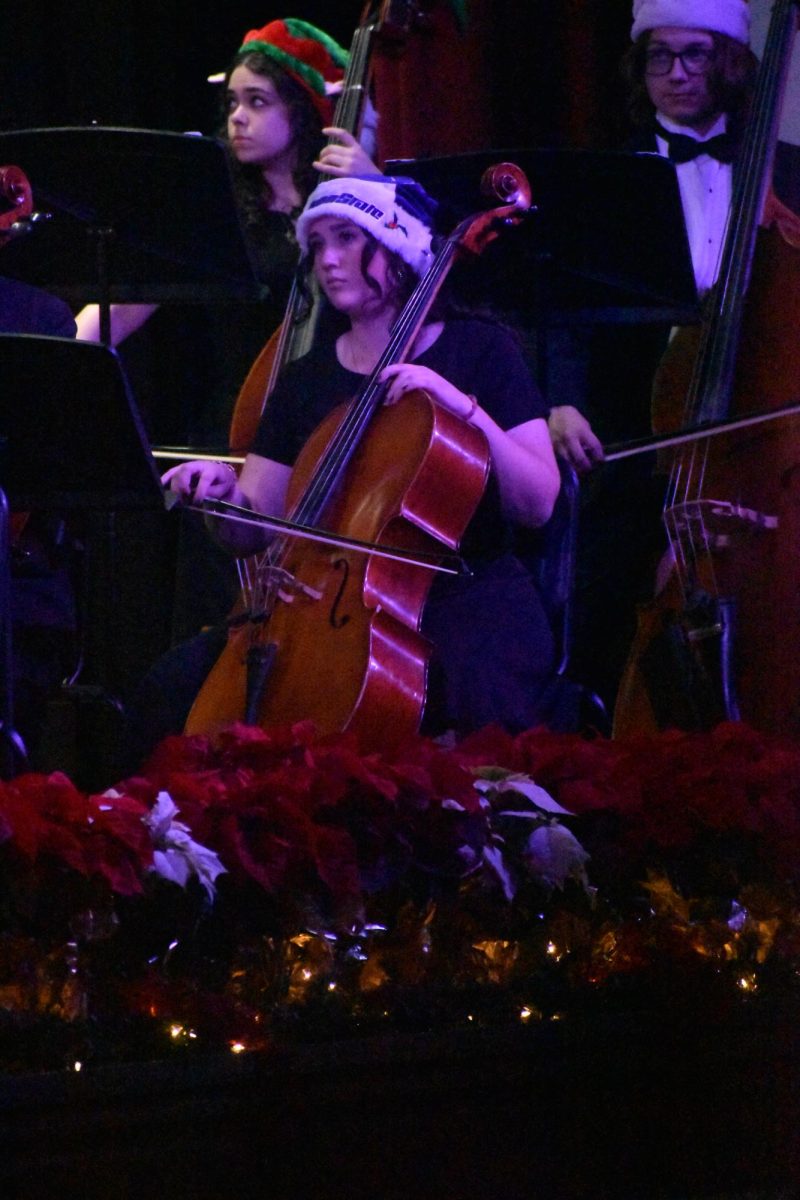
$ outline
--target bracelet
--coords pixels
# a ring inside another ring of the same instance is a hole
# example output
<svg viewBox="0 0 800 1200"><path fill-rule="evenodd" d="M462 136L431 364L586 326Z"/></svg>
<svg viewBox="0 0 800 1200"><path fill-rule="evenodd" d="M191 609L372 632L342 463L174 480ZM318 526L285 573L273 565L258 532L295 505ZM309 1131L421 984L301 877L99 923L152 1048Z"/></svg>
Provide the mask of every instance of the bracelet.
<svg viewBox="0 0 800 1200"><path fill-rule="evenodd" d="M477 397L473 394L468 394L467 397L470 402L470 407L467 413L462 418L465 422L469 423L472 419L477 409L478 405Z"/></svg>

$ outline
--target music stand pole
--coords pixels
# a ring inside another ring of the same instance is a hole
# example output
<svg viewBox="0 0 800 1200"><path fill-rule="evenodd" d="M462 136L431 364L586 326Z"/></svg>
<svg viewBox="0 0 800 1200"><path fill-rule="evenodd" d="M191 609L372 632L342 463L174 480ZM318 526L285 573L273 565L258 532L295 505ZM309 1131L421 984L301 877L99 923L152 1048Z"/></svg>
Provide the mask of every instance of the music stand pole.
<svg viewBox="0 0 800 1200"><path fill-rule="evenodd" d="M14 726L13 661L10 566L11 539L8 502L4 491L0 488L0 779L10 779L17 771L18 767L27 764L27 752L24 742Z"/></svg>

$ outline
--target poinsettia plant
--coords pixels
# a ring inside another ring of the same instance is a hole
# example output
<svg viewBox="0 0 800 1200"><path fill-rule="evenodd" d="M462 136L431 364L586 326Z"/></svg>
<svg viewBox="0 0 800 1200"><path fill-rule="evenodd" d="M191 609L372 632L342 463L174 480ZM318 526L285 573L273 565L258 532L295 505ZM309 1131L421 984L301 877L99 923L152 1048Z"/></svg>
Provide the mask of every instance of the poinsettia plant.
<svg viewBox="0 0 800 1200"><path fill-rule="evenodd" d="M63 935L82 908L111 903L113 898L141 895L148 875L156 873L184 884L194 873L208 889L223 868L214 855L195 843L184 826L174 821L175 811L167 797L157 797L152 807L132 795L113 789L101 795L84 794L64 774L56 773L48 776L28 774L0 784L0 932L26 927L56 936Z"/></svg>
<svg viewBox="0 0 800 1200"><path fill-rule="evenodd" d="M340 932L359 928L366 921L370 897L392 890L423 900L446 891L456 892L462 880L479 872L510 901L520 873L540 874L544 886L562 886L568 876L583 878L584 851L558 820L569 814L530 779L502 771L477 773L466 760L426 739L411 739L395 757L359 753L355 738L347 734L318 738L310 724L264 731L235 725L213 740L203 737L167 739L158 749L142 776L126 781L125 788L148 806L159 792L168 793L196 835L219 854L234 884L253 883L271 898L281 928L295 929L309 922Z"/></svg>
<svg viewBox="0 0 800 1200"><path fill-rule="evenodd" d="M248 1045L261 1044L281 1006L339 1003L341 1012L391 1014L415 991L426 1014L436 992L446 1015L459 988L472 1012L475 988L500 989L518 1011L559 1013L588 994L619 994L623 983L659 979L673 994L679 980L702 977L726 993L751 997L767 978L796 981L800 964L800 744L730 723L706 734L671 733L619 742L532 730L514 738L492 728L450 747L414 737L392 755L365 754L348 734L320 738L308 724L267 730L233 726L214 737L167 738L139 774L99 797L82 794L63 776L25 776L0 786L0 932L95 938L92 913L111 908L120 927L99 946L93 941L90 973L95 985L117 988L112 1006L207 1036L248 1028ZM171 889L147 886L155 871L173 882Z"/></svg>

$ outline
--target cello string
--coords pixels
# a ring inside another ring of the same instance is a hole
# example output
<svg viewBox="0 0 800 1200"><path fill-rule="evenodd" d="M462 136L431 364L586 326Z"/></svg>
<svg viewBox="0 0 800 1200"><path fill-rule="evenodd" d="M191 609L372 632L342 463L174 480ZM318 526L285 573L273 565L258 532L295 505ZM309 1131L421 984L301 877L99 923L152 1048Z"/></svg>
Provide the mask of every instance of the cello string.
<svg viewBox="0 0 800 1200"><path fill-rule="evenodd" d="M355 131L364 93L356 81L363 78L370 54L372 37L375 28L374 23L369 26L361 25L355 31L341 90L336 103L333 118L333 125ZM262 410L275 384L277 376L289 357L289 349L298 332L300 302L301 298L297 273L292 283L274 359L264 390ZM244 588L246 603L251 607L255 606L263 575L273 562L281 557L285 549L276 538L268 551L256 556L253 571L242 572L248 581ZM318 303L318 293L311 301L312 311ZM297 357L308 335L304 333ZM327 173L321 175L321 181L330 177ZM308 316L309 323L313 324L312 312Z"/></svg>

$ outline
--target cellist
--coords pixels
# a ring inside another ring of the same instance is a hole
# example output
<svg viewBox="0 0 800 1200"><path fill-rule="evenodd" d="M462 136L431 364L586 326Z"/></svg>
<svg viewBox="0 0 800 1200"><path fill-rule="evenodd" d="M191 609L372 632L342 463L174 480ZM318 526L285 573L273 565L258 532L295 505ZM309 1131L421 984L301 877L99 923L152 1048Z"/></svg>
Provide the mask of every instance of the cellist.
<svg viewBox="0 0 800 1200"><path fill-rule="evenodd" d="M434 735L451 729L461 734L495 721L517 731L549 718L554 704L554 642L534 583L512 552L515 528L540 526L549 518L559 487L558 470L547 433L546 408L526 368L515 338L493 321L453 319L440 310L421 329L409 360L386 368L387 404L401 402L406 391L422 388L438 403L485 433L491 464L488 486L461 546L474 574L467 578L440 578L434 583L424 613L422 631L434 644L423 730ZM328 302L345 319L342 333L316 343L310 353L287 368L268 403L254 448L238 477L222 463L188 462L165 473L164 482L183 500L224 499L267 514L282 515L293 462L318 422L337 404L352 397L378 361L403 304L431 259L431 202L417 186L380 177L327 181L312 193L297 224L304 268L313 271ZM218 533L236 553L253 550L251 535L227 526ZM151 710L163 704L154 688L145 701Z"/></svg>

